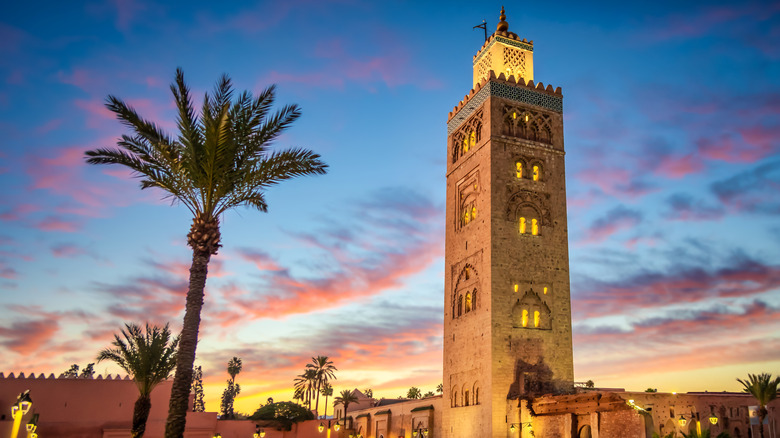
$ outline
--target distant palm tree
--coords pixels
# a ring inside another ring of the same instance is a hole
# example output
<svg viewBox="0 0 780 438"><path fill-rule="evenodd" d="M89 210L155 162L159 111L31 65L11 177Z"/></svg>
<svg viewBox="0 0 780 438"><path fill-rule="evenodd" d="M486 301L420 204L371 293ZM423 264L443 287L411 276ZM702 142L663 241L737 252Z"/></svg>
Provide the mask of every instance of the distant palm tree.
<svg viewBox="0 0 780 438"><path fill-rule="evenodd" d="M311 370L314 371L315 383L314 392L316 395L315 411L317 416L319 415L318 407L321 388L323 383L327 383L331 379L335 380L335 372L337 369L329 359L327 356L318 356L316 357L312 357L312 362L306 365L307 370Z"/></svg>
<svg viewBox="0 0 780 438"><path fill-rule="evenodd" d="M297 105L284 106L279 112L268 114L274 102L275 87L270 85L255 98L247 90L234 100L231 80L224 74L212 94L206 93L200 114L196 114L182 70L177 68L175 82L171 87L178 111L178 135L172 138L155 124L140 117L135 110L115 96L108 96L106 106L117 118L133 131L133 135L123 135L117 143L118 148L102 148L85 152L88 164L119 164L132 170L141 180L141 189L156 187L166 192L166 196L186 206L193 216L187 243L193 250L180 347L172 386L165 438L182 438L184 431L209 260L221 246L219 217L229 210L243 205L266 213L265 189L293 177L326 173L326 166L314 152L299 148L270 152L270 144L301 115Z"/></svg>
<svg viewBox="0 0 780 438"><path fill-rule="evenodd" d="M146 324L144 333L136 324L125 324L125 329L121 330L122 337L115 334L112 344L115 348L108 348L101 351L97 357L97 361L110 360L114 362L127 372L133 378L139 391L139 397L135 403L131 431L133 438L140 438L144 435L147 421L151 407L151 392L159 383L168 378L176 363L177 348L179 340L178 336L172 339L168 324L161 328Z"/></svg>
<svg viewBox="0 0 780 438"><path fill-rule="evenodd" d="M327 411L328 403L327 405L328 397L329 397L333 395L333 388L330 383L326 382L325 382L321 390L321 394L326 397L325 398L325 410L324 417L328 418L327 417Z"/></svg>
<svg viewBox="0 0 780 438"><path fill-rule="evenodd" d="M406 398L413 399L417 399L421 398L422 394L420 389L416 387L411 387L408 391L406 397Z"/></svg>
<svg viewBox="0 0 780 438"><path fill-rule="evenodd" d="M316 375L315 370L307 367L304 371L304 373L296 377L294 381L294 385L296 389L300 389L302 391L304 404L311 410L311 403L312 395L315 389Z"/></svg>
<svg viewBox="0 0 780 438"><path fill-rule="evenodd" d="M341 403L344 407L344 427L347 428L347 410L349 404L357 402L358 398L356 394L351 390L343 390L340 394L340 396L336 397L336 403Z"/></svg>
<svg viewBox="0 0 780 438"><path fill-rule="evenodd" d="M745 392L751 394L758 401L759 407L759 426L760 438L764 438L764 432L763 423L768 413L766 406L773 400L777 398L778 385L780 385L780 376L773 379L771 373L763 373L758 375L748 374L748 379L744 380L737 378L736 380L743 385Z"/></svg>
<svg viewBox="0 0 780 438"><path fill-rule="evenodd" d="M436 392L441 393L443 393L443 384L441 383L439 384L438 384L436 388Z"/></svg>

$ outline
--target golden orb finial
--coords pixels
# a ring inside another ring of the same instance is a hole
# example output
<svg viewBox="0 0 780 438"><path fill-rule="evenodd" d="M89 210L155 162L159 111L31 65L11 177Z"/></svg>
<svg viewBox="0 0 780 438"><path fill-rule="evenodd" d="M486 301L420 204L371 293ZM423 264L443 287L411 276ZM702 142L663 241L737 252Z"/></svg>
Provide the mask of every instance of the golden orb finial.
<svg viewBox="0 0 780 438"><path fill-rule="evenodd" d="M508 29L508 22L505 21L506 17L505 13L504 6L502 6L500 16L500 20L497 26L497 31L507 31Z"/></svg>

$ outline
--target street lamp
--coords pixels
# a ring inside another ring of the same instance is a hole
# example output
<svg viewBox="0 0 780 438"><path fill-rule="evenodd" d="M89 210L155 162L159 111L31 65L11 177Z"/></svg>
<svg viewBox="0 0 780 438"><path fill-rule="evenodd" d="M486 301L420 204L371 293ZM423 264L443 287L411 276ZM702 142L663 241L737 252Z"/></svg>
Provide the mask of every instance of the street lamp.
<svg viewBox="0 0 780 438"><path fill-rule="evenodd" d="M532 426L531 422L526 422L522 423L514 423L510 424L509 430L513 433L522 428L523 427L527 426L528 428L532 428Z"/></svg>
<svg viewBox="0 0 780 438"><path fill-rule="evenodd" d="M259 424L258 426L257 424L256 427L255 431L253 435L253 438L261 438L265 437L266 433L264 429L260 428Z"/></svg>
<svg viewBox="0 0 780 438"><path fill-rule="evenodd" d="M11 438L17 438L19 428L21 424L22 417L27 414L31 408L33 403L28 390L18 395L16 403L11 408L12 417L14 421L12 427Z"/></svg>
<svg viewBox="0 0 780 438"><path fill-rule="evenodd" d="M26 425L26 430L28 433L28 438L34 438L38 437L36 432L39 415L38 413L34 413L31 418Z"/></svg>
<svg viewBox="0 0 780 438"><path fill-rule="evenodd" d="M681 427L685 427L687 423L687 421L682 414L681 416L680 414L680 419L679 417L678 422L680 426Z"/></svg>

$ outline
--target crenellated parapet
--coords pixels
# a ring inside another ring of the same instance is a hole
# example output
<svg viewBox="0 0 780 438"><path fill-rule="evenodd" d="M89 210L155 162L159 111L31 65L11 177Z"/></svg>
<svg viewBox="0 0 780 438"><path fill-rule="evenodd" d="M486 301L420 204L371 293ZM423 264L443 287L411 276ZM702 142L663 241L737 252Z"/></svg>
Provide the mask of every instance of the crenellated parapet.
<svg viewBox="0 0 780 438"><path fill-rule="evenodd" d="M6 376L0 371L0 379L13 380L21 380L25 379L30 380L109 380L133 380L127 375L123 376L119 374L114 375L108 374L104 377L103 375L91 376L87 377L65 376L64 373L56 377L52 372L47 377L44 372L37 375L34 373L30 373L26 376L23 372L18 374L18 376L11 373Z"/></svg>
<svg viewBox="0 0 780 438"><path fill-rule="evenodd" d="M448 135L454 131L476 111L489 96L497 96L524 104L531 105L559 113L563 112L563 95L560 87L554 88L551 84L546 85L541 82L535 83L532 79L526 82L522 77L516 80L514 76L507 77L502 73L496 76L492 69L486 78L477 83L463 99L453 109L448 115Z"/></svg>

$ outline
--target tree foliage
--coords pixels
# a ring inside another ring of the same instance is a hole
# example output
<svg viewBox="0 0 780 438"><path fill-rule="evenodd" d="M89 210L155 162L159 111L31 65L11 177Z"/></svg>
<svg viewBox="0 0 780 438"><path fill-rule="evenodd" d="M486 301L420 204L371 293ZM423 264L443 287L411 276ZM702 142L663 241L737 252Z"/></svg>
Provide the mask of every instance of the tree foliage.
<svg viewBox="0 0 780 438"><path fill-rule="evenodd" d="M195 366L193 372L192 391L194 395L193 412L205 412L205 406L203 384L202 376L203 376L202 370L202 366Z"/></svg>
<svg viewBox="0 0 780 438"><path fill-rule="evenodd" d="M417 399L421 398L422 394L420 389L414 386L410 388L409 389L407 393L406 398L413 399Z"/></svg>
<svg viewBox="0 0 780 438"><path fill-rule="evenodd" d="M253 421L274 421L279 423L280 427L287 431L291 430L293 424L299 422L314 419L314 414L309 410L304 407L292 402L280 402L276 403L271 403L260 407L248 418Z"/></svg>
<svg viewBox="0 0 780 438"><path fill-rule="evenodd" d="M239 394L241 390L240 385L235 382L235 378L242 371L242 363L241 359L237 357L233 357L228 363L227 367L227 371L230 377L227 381L227 386L223 393L221 401L221 418L226 419L235 419L236 417L233 408L233 404L237 395Z"/></svg>
<svg viewBox="0 0 780 438"><path fill-rule="evenodd" d="M744 392L751 394L757 401L759 405L759 427L760 437L764 438L764 429L763 424L768 412L766 406L773 400L777 399L778 386L780 383L780 377L772 378L771 373L763 373L756 375L752 374L748 374L748 379L744 380L737 378L738 382L743 385Z"/></svg>
<svg viewBox="0 0 780 438"><path fill-rule="evenodd" d="M354 391L346 389L348 390L342 390L339 396L335 398L336 403L341 403L344 407L344 426L346 427L348 405L357 402L358 398Z"/></svg>
<svg viewBox="0 0 780 438"><path fill-rule="evenodd" d="M151 393L155 386L169 377L176 363L176 359L179 336L172 338L168 324L162 328L146 324L144 331L136 324L125 324L125 328L121 330L121 337L115 333L112 343L113 347L102 350L97 357L98 362L109 360L115 363L128 373L133 379L139 391L139 397L135 404L133 417L132 430L132 438L139 438L143 436L151 405Z"/></svg>

